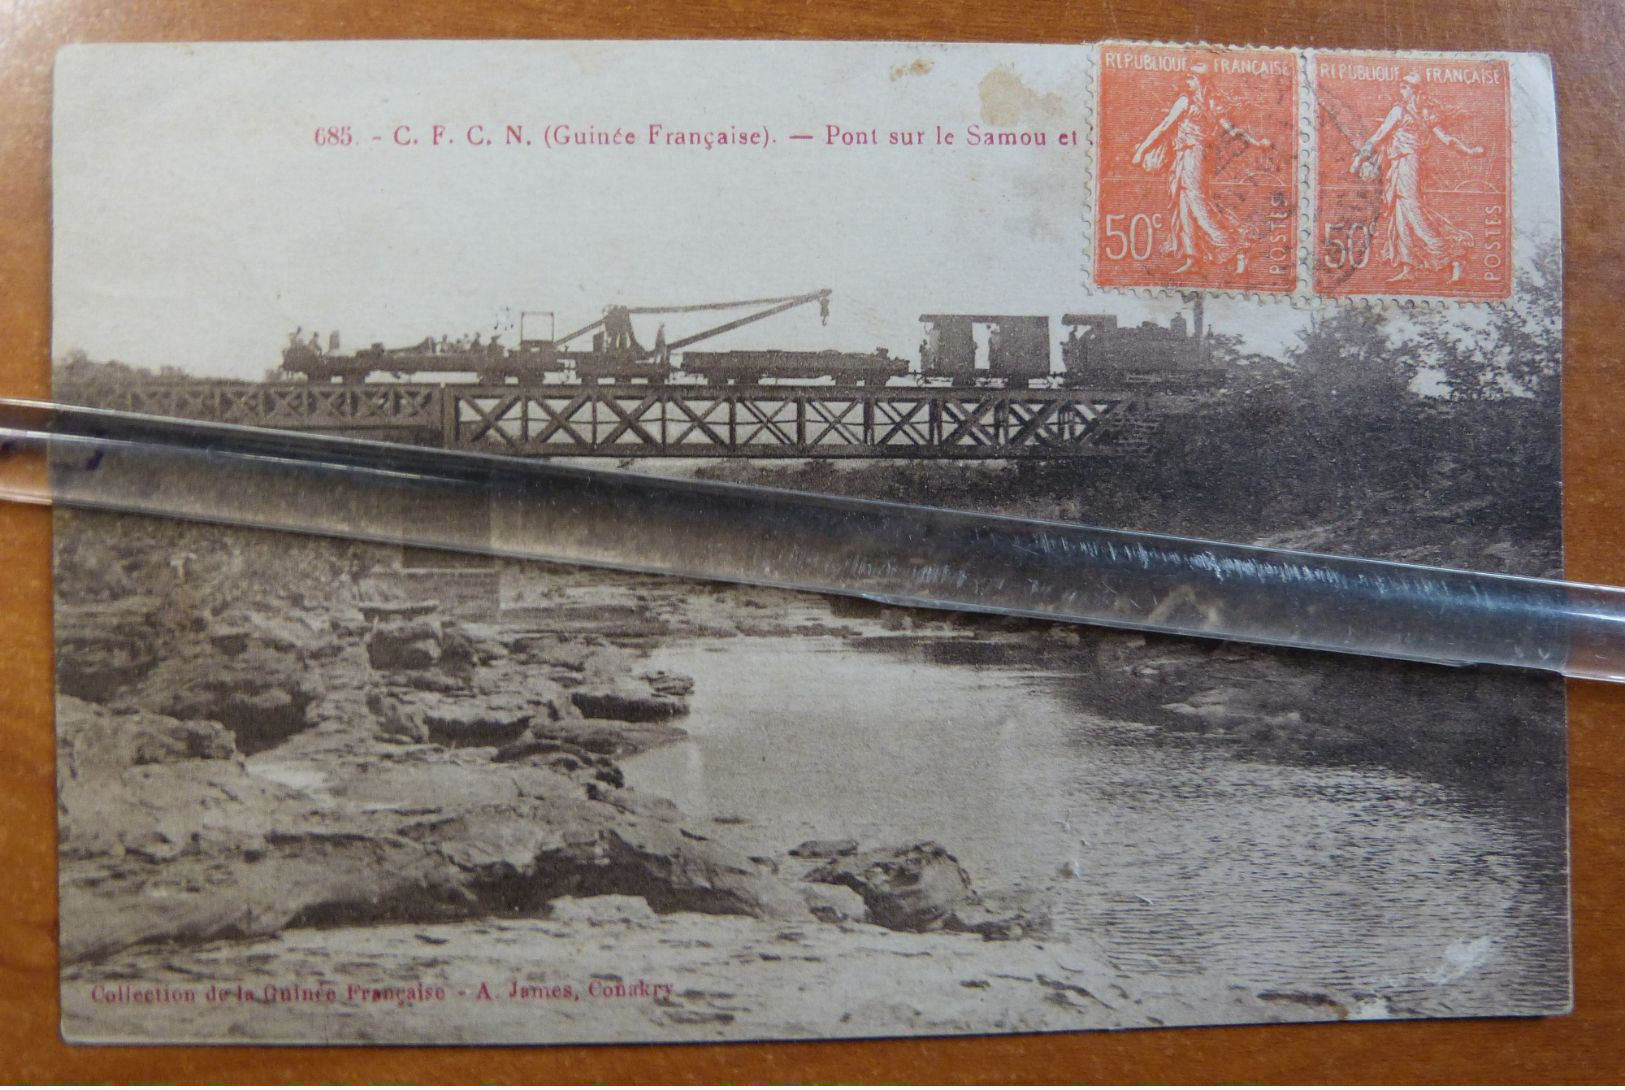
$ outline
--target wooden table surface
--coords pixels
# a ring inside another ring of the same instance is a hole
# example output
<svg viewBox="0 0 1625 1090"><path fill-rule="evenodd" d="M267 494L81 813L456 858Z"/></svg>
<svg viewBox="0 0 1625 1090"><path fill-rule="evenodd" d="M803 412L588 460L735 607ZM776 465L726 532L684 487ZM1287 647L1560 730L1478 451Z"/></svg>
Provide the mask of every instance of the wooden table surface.
<svg viewBox="0 0 1625 1090"><path fill-rule="evenodd" d="M0 1077L30 1081L726 1081L1010 1080L1025 1081L1615 1081L1625 1076L1625 685L1571 685L1573 871L1577 1004L1564 1018L1200 1029L813 1044L503 1049L128 1048L64 1046L57 1031L49 517L45 511L0 505L0 1063ZM1613 546L1625 533L1619 461L1625 450L1625 377L1618 348L1625 309L1624 163L1625 25L1619 5L1599 0L1560 0L1523 4L1492 0L1276 0L1182 5L1160 0L1105 0L1101 3L866 5L835 0L716 0L700 4L540 3L529 0L206 2L202 0L0 0L0 393L43 397L48 393L50 216L49 157L51 68L54 49L69 41L349 38L640 37L862 38L1071 42L1111 37L1369 48L1533 50L1553 56L1560 98L1567 267L1566 452L1569 571L1577 579L1625 583L1625 559Z"/></svg>

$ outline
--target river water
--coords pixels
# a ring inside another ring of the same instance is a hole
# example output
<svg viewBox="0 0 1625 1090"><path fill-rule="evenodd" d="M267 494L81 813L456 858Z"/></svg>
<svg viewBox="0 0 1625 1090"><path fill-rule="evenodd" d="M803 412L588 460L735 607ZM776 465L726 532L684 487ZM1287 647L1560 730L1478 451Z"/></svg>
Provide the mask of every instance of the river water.
<svg viewBox="0 0 1625 1090"><path fill-rule="evenodd" d="M1510 801L1379 767L1303 767L1240 756L1209 739L1097 718L1068 699L1063 677L1018 668L949 666L825 637L671 641L654 652L653 665L695 677L689 739L624 762L630 785L671 798L688 814L723 818L713 831L726 842L775 858L803 839L853 837L866 847L936 839L957 855L980 890L1024 889L1048 904L1058 933L1088 935L1122 971L1198 976L1259 990L1371 993L1378 1009L1436 1014L1549 1012L1567 1005L1566 859L1562 820L1529 814Z"/></svg>

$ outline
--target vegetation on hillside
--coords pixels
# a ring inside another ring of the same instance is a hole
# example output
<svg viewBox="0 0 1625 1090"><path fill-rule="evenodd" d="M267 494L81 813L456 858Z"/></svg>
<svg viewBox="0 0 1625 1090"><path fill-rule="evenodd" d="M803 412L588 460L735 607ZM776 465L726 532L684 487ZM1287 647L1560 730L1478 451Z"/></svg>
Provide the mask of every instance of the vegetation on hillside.
<svg viewBox="0 0 1625 1090"><path fill-rule="evenodd" d="M1485 311L1477 325L1441 311L1399 311L1358 306L1335 308L1315 318L1279 358L1240 354L1233 339L1217 344L1231 375L1228 385L1192 412L1166 416L1145 457L976 464L916 462L715 465L706 476L898 500L1052 517L1109 526L1532 574L1555 573L1560 562L1561 462L1561 273L1555 252L1528 272L1515 305Z"/></svg>

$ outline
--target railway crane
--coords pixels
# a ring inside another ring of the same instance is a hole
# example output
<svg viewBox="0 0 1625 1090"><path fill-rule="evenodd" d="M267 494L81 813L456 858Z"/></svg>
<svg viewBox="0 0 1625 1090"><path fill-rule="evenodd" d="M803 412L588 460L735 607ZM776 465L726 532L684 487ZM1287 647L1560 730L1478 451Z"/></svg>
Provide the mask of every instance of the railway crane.
<svg viewBox="0 0 1625 1090"><path fill-rule="evenodd" d="M512 349L497 344L448 346L431 338L407 348L387 349L379 343L350 355L325 354L296 342L284 352L282 370L315 381L365 382L375 372L401 377L425 373L472 373L483 383L536 383L572 380L581 384L670 382L680 373L715 384L829 378L840 384L882 383L907 371L906 361L891 358L884 350L873 353L786 350L687 352L688 347L800 306L817 304L821 320L827 321L831 290L826 288L802 294L708 303L656 306L609 305L595 320L554 339L523 339ZM669 342L664 339L664 325L653 346L642 345L633 328L633 316L669 316L748 309L752 311ZM589 347L572 347L589 336Z"/></svg>

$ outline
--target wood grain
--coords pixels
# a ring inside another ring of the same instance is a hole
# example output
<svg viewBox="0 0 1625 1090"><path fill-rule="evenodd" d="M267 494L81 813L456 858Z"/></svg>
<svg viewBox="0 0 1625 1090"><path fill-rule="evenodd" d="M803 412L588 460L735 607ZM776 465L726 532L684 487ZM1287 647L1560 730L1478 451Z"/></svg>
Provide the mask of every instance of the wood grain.
<svg viewBox="0 0 1625 1090"><path fill-rule="evenodd" d="M69 1048L57 1037L50 624L49 517L44 511L0 506L0 973L0 1077L29 1081L737 1081L997 1080L1074 1081L1613 1081L1625 1071L1625 686L1577 685L1571 687L1576 1008L1573 1016L1553 1019L1232 1028L816 1044L520 1049ZM443 37L774 37L1067 42L1117 37L1376 48L1535 50L1553 55L1559 85L1567 252L1566 464L1569 567L1574 578L1625 583L1623 436L1615 414L1625 414L1625 375L1619 351L1625 283L1625 229L1620 226L1625 115L1621 8L1603 0L1559 0L1538 5L1476 0L1241 2L1183 5L1137 0L1096 3L941 3L928 7L791 0L716 0L688 5L399 0L390 6L352 0L252 3L157 0L117 5L94 0L0 0L0 392L44 396L48 385L50 73L54 49L68 41Z"/></svg>

